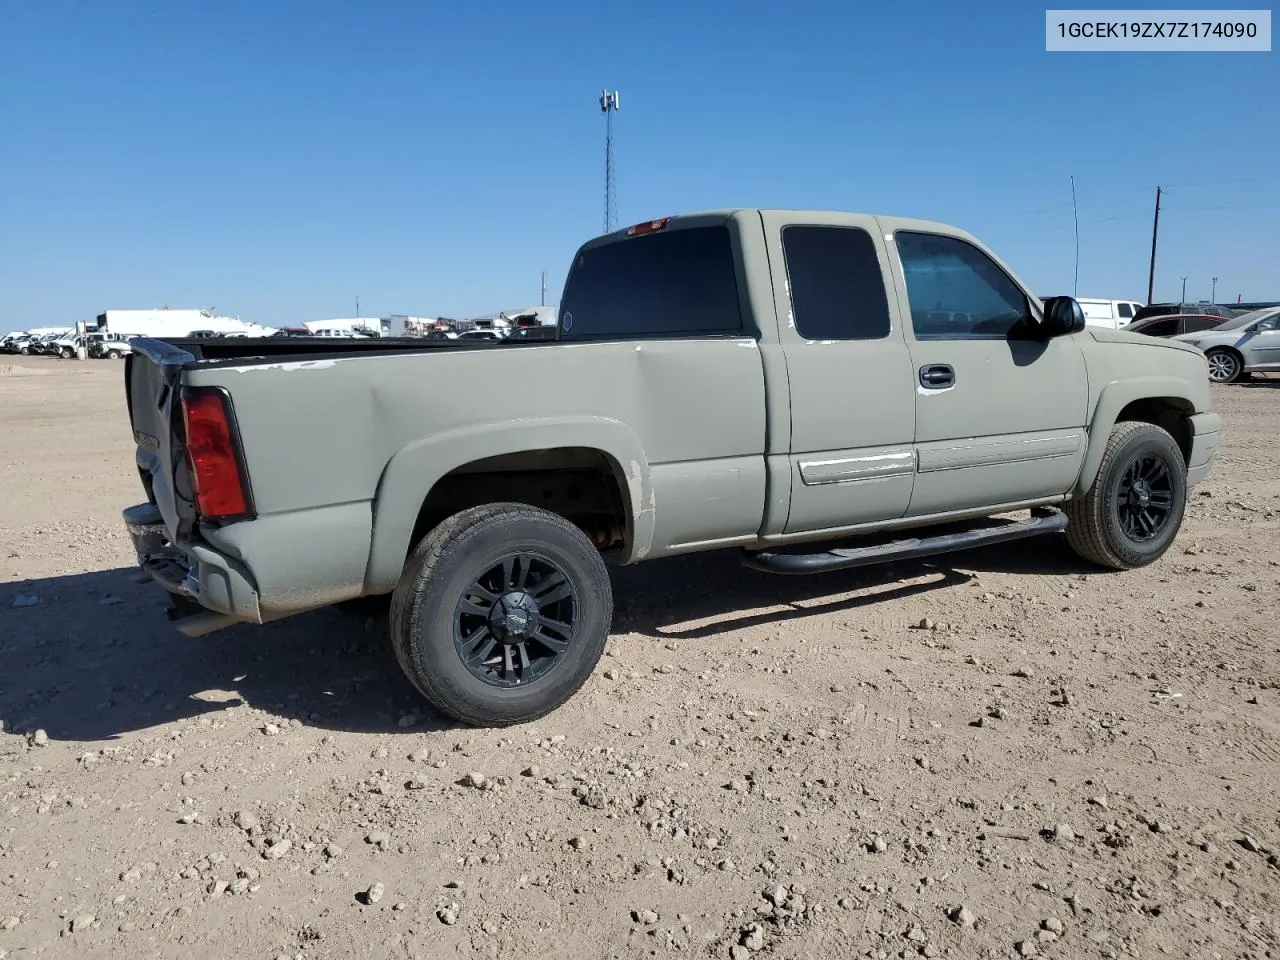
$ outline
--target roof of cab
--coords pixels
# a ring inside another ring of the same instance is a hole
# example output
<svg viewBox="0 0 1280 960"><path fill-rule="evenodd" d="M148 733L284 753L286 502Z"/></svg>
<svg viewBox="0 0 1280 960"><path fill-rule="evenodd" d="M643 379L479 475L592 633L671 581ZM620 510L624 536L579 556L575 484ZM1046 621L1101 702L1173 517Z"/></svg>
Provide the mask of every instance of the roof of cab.
<svg viewBox="0 0 1280 960"><path fill-rule="evenodd" d="M890 214L838 209L766 207L748 208L739 207L688 211L662 215L622 226L609 233L599 235L596 239L624 237L633 226L649 223L663 218L673 223L696 219L724 219L743 214L780 214L801 219L816 216L826 217L835 216L868 217L891 221L900 226L908 225L913 227L939 229L950 232L957 231L968 234L962 228L942 222Z"/></svg>

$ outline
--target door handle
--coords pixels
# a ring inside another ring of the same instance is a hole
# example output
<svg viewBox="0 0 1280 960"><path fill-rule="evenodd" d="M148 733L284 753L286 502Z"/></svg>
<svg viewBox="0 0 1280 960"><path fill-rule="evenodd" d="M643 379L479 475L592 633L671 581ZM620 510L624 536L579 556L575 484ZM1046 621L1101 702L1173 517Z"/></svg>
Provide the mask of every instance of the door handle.
<svg viewBox="0 0 1280 960"><path fill-rule="evenodd" d="M955 382L955 375L954 370L950 365L942 364L932 364L921 367L919 371L919 382L925 389L939 389L953 386Z"/></svg>

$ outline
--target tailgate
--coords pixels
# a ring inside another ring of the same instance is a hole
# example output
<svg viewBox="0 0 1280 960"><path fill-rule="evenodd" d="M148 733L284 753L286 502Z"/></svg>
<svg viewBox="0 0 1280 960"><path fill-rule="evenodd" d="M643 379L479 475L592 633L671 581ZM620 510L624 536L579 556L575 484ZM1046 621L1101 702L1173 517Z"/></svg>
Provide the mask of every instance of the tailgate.
<svg viewBox="0 0 1280 960"><path fill-rule="evenodd" d="M136 445L136 462L148 500L158 508L171 541L176 543L187 539L196 516L189 470L182 448L181 372L184 365L195 360L193 354L165 342L146 338L138 338L131 341L132 351L126 358L125 369L126 395L132 431Z"/></svg>

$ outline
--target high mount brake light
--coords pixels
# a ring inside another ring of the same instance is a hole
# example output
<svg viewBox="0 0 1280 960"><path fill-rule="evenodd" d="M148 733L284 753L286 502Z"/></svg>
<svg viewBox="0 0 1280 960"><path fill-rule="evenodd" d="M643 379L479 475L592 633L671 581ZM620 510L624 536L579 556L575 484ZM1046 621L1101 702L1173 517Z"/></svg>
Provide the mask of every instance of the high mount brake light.
<svg viewBox="0 0 1280 960"><path fill-rule="evenodd" d="M654 232L665 228L670 222L671 217L667 217L646 222L629 227L626 232L626 236L636 236Z"/></svg>
<svg viewBox="0 0 1280 960"><path fill-rule="evenodd" d="M227 396L220 390L188 390L183 392L182 401L187 455L191 466L197 510L203 519L224 519L244 517L250 514L249 499L231 421Z"/></svg>

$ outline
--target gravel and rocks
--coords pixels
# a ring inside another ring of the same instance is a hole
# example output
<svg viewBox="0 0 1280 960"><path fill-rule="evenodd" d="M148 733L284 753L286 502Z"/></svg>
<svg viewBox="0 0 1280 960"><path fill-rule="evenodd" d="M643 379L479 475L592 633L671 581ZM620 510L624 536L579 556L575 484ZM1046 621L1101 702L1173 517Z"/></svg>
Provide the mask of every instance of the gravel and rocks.
<svg viewBox="0 0 1280 960"><path fill-rule="evenodd" d="M1222 459L1207 484L1191 492L1185 531L1157 565L1121 574L1081 566L1054 538L811 579L756 576L729 554L680 557L611 570L618 609L604 662L569 705L532 723L488 731L459 727L432 714L398 674L384 625L335 609L191 640L173 632L159 588L132 580L134 558L118 512L141 496L116 364L15 358L0 365L55 371L43 376L3 375L0 516L0 957L83 958L167 955L317 958L325 956L650 957L1017 957L1280 956L1280 829L1273 814L1280 789L1280 641L1280 433L1280 380L1212 390L1226 423Z"/></svg>

